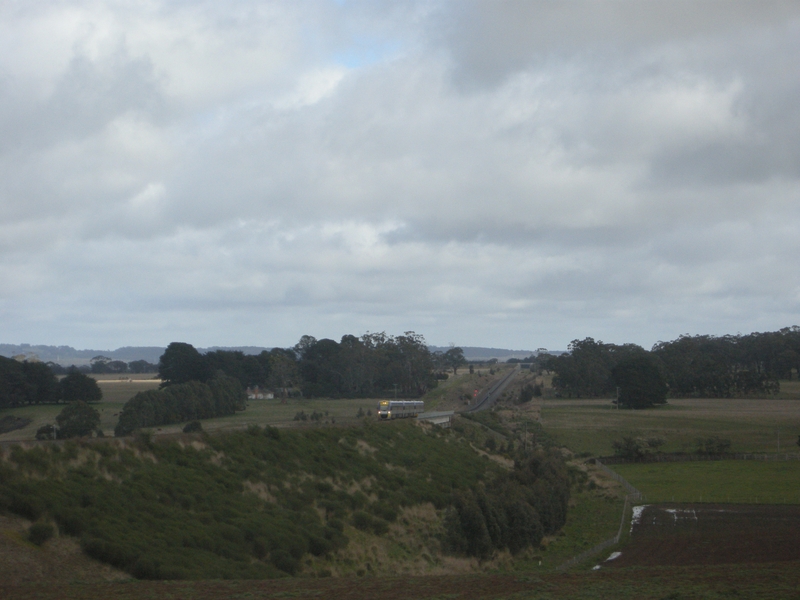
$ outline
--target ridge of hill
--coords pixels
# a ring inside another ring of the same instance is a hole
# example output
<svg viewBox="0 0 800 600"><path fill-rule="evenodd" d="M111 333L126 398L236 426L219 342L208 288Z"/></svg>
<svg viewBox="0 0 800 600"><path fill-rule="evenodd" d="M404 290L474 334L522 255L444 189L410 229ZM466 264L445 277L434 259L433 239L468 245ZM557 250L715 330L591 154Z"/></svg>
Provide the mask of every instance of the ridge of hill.
<svg viewBox="0 0 800 600"><path fill-rule="evenodd" d="M114 350L82 349L76 349L70 346L35 345L27 344L0 344L0 356L11 357L21 355L28 357L34 357L44 362L52 362L65 366L73 364L77 366L88 365L93 357L101 355L111 359L129 362L137 360L145 360L156 365L167 347L157 346L124 346ZM196 348L200 353L212 352L217 350L236 351L255 355L271 349L267 347L249 346L228 347L224 346L214 346L206 348Z"/></svg>
<svg viewBox="0 0 800 600"><path fill-rule="evenodd" d="M126 362L141 360L156 364L166 348L161 346L124 346L113 350L79 349L69 346L0 343L0 356L11 357L21 355L33 357L44 362L52 362L65 366L73 365L80 366L90 364L91 359L99 355ZM496 359L502 362L512 358L520 359L542 352L544 349L532 350L516 350L488 347L461 346L468 361L482 361ZM240 351L247 355L256 355L264 351L269 351L272 347L250 346L213 346L205 348L196 348L201 354L218 350ZM428 346L431 352L446 352L450 347ZM549 351L553 354L559 354L563 351Z"/></svg>

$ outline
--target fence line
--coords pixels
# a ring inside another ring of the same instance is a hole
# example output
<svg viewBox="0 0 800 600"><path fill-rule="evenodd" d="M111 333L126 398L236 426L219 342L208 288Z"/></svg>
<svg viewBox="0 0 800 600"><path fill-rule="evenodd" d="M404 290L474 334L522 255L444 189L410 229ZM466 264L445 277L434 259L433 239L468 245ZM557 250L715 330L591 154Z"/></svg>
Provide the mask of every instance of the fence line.
<svg viewBox="0 0 800 600"><path fill-rule="evenodd" d="M651 454L636 460L633 460L621 457L603 457L602 460L608 464L629 464L663 462L688 462L709 461L742 460L774 461L778 462L783 461L791 461L800 460L800 453L733 453L729 454L716 454L712 455L704 454ZM601 464L599 458L597 464Z"/></svg>
<svg viewBox="0 0 800 600"><path fill-rule="evenodd" d="M628 492L626 496L620 521L620 525L616 535L603 541L598 544L556 567L556 570L565 570L599 553L603 550L619 543L626 524L626 516L633 503L641 501L643 497L640 491L633 486L620 475L609 468L597 459L596 464L600 466L605 473L620 483Z"/></svg>

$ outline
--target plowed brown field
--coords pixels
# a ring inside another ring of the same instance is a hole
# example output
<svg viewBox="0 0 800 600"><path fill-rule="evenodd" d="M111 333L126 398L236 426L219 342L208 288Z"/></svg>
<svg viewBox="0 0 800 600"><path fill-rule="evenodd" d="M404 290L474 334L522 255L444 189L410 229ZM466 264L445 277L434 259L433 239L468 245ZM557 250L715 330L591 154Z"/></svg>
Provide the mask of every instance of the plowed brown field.
<svg viewBox="0 0 800 600"><path fill-rule="evenodd" d="M619 557L602 563L602 567L712 565L743 563L769 563L800 560L800 506L790 505L694 504L666 504L646 506L634 517L630 542L624 546Z"/></svg>

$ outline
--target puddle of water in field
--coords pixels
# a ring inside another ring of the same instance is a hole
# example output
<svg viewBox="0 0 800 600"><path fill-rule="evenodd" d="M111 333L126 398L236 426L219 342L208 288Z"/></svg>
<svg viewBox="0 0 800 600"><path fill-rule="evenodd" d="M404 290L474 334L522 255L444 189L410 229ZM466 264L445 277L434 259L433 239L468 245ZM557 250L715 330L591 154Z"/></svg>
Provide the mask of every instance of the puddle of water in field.
<svg viewBox="0 0 800 600"><path fill-rule="evenodd" d="M634 506L632 510L631 529L632 533L634 526L640 523L642 513L648 505L643 505L639 506Z"/></svg>

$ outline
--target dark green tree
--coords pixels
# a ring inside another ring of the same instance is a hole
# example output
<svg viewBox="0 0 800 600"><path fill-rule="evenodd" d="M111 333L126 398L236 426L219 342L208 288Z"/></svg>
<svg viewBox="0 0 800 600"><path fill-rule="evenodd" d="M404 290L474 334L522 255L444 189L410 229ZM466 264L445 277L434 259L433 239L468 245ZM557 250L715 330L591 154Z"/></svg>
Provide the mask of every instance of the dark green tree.
<svg viewBox="0 0 800 600"><path fill-rule="evenodd" d="M273 348L269 354L269 382L272 387L280 392L284 396L288 395L289 388L293 387L299 382L300 376L294 351L277 348Z"/></svg>
<svg viewBox="0 0 800 600"><path fill-rule="evenodd" d="M341 349L338 343L329 339L316 340L310 336L303 336L302 342L308 342L302 348L298 365L303 382L303 394L308 397L319 396L328 396L335 397L341 395L343 387L343 379L341 374L344 369L341 359Z"/></svg>
<svg viewBox="0 0 800 600"><path fill-rule="evenodd" d="M137 361L132 361L127 365L131 373L141 374L144 373L154 373L158 371L157 365L152 364L145 360L135 360Z"/></svg>
<svg viewBox="0 0 800 600"><path fill-rule="evenodd" d="M95 379L92 378L76 370L72 370L69 374L62 379L59 384L61 389L61 398L64 402L69 403L77 401L90 402L96 402L102 400L102 392Z"/></svg>
<svg viewBox="0 0 800 600"><path fill-rule="evenodd" d="M561 395L581 397L595 397L611 393L613 389L613 383L611 377L611 370L615 363L615 357L612 351L612 345L597 341L592 338L587 338L583 340L574 340L568 345L569 352L558 356L548 356L546 364L546 369L556 372L552 384Z"/></svg>
<svg viewBox="0 0 800 600"><path fill-rule="evenodd" d="M62 439L92 435L90 434L98 428L100 421L99 413L92 407L82 401L68 403L55 419L58 425L58 437Z"/></svg>
<svg viewBox="0 0 800 600"><path fill-rule="evenodd" d="M205 358L191 344L179 342L171 342L159 360L158 371L159 375L162 380L162 387L194 381L204 382L209 379L211 374L208 363Z"/></svg>
<svg viewBox="0 0 800 600"><path fill-rule="evenodd" d="M12 359L0 356L0 408L20 406L26 403L28 395L25 383L25 376L22 369L21 363Z"/></svg>
<svg viewBox="0 0 800 600"><path fill-rule="evenodd" d="M21 363L22 371L24 376L27 400L28 404L44 404L57 403L59 399L59 395L60 391L58 381L54 373L45 363L39 362L26 362Z"/></svg>
<svg viewBox="0 0 800 600"><path fill-rule="evenodd" d="M211 390L214 403L216 416L230 415L237 411L245 410L247 397L244 390L240 382L237 378L229 376L224 373L219 371L213 379L208 384Z"/></svg>
<svg viewBox="0 0 800 600"><path fill-rule="evenodd" d="M621 360L612 370L612 380L619 390L618 402L621 407L638 409L646 408L665 403L668 389L665 381L653 359L644 353Z"/></svg>
<svg viewBox="0 0 800 600"><path fill-rule="evenodd" d="M102 374L111 372L108 365L113 361L109 358L102 355L94 356L90 361L91 372L97 374Z"/></svg>
<svg viewBox="0 0 800 600"><path fill-rule="evenodd" d="M458 347L453 347L444 352L443 358L446 365L453 370L454 375L457 374L458 368L465 366L467 362L462 348Z"/></svg>
<svg viewBox="0 0 800 600"><path fill-rule="evenodd" d="M128 372L129 369L128 364L123 361L119 360L113 360L106 364L109 373L119 374Z"/></svg>

